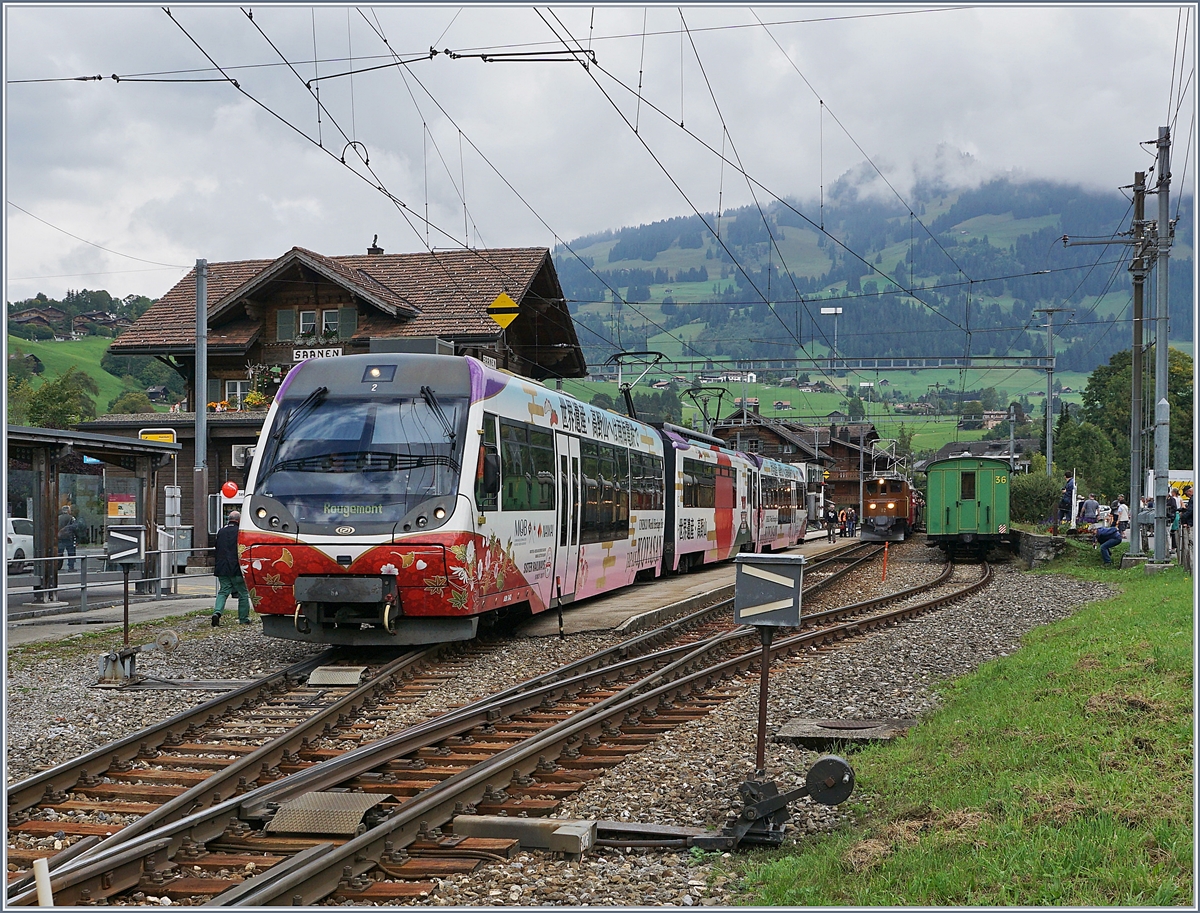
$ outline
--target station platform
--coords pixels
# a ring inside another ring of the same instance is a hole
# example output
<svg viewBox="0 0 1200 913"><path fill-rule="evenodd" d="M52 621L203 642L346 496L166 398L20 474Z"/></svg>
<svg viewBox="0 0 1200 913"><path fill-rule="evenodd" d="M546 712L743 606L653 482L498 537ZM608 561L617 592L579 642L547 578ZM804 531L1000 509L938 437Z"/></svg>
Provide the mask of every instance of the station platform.
<svg viewBox="0 0 1200 913"><path fill-rule="evenodd" d="M719 598L732 597L737 565L729 562L694 570L686 574L669 576L628 587L614 593L563 606L563 635L585 632L613 631L630 635L700 607L700 597L722 588L729 590ZM777 554L803 555L813 557L856 540L835 538L830 544L823 530L809 533L803 544ZM559 632L558 612L553 609L536 615L517 629L516 634L533 637L557 636Z"/></svg>

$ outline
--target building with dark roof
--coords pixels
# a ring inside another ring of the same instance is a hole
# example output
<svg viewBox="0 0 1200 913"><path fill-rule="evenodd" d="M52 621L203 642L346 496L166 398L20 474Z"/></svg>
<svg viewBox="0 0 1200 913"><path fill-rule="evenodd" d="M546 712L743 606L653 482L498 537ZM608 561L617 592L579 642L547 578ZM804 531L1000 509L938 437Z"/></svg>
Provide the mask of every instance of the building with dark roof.
<svg viewBox="0 0 1200 913"><path fill-rule="evenodd" d="M586 376L586 364L547 248L464 250L388 255L374 245L367 254L330 257L297 247L276 259L208 263L207 270L209 384L204 401L237 403L254 385L269 396L290 367L306 358L400 350L451 351L472 356L533 379ZM152 355L168 363L183 375L189 386L189 404L194 376L196 275L194 269L111 344L113 355ZM504 293L516 306L516 317L504 328L489 315L489 307ZM449 346L432 347L432 340L441 340ZM253 380L247 366L259 367Z"/></svg>

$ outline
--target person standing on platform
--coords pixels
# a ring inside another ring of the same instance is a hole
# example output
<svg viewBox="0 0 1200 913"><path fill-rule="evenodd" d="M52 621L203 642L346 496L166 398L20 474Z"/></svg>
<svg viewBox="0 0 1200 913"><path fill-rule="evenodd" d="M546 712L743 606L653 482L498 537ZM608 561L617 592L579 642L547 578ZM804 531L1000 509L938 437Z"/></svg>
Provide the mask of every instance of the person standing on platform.
<svg viewBox="0 0 1200 913"><path fill-rule="evenodd" d="M219 588L211 621L213 628L219 626L222 613L229 595L234 594L238 599L238 624L251 624L250 616L251 600L242 574L238 553L238 534L241 514L237 511L231 511L226 524L218 533L216 539L214 572L219 582Z"/></svg>
<svg viewBox="0 0 1200 913"><path fill-rule="evenodd" d="M1130 527L1130 511L1124 495L1120 495L1117 501L1117 508L1114 514L1117 518L1117 525L1123 536L1127 538Z"/></svg>
<svg viewBox="0 0 1200 913"><path fill-rule="evenodd" d="M1081 509L1080 519L1083 524L1094 525L1098 522L1099 503L1094 493L1092 493L1082 502Z"/></svg>
<svg viewBox="0 0 1200 913"><path fill-rule="evenodd" d="M827 541L831 543L835 541L835 535L837 523L837 514L832 504L826 506L825 511L825 519L826 537Z"/></svg>
<svg viewBox="0 0 1200 913"><path fill-rule="evenodd" d="M853 506L847 509L848 535L851 538L855 538L857 530L857 511Z"/></svg>
<svg viewBox="0 0 1200 913"><path fill-rule="evenodd" d="M63 504L58 520L58 553L60 557L67 555L66 570L70 572L75 570L75 561L78 524L73 514L69 504Z"/></svg>

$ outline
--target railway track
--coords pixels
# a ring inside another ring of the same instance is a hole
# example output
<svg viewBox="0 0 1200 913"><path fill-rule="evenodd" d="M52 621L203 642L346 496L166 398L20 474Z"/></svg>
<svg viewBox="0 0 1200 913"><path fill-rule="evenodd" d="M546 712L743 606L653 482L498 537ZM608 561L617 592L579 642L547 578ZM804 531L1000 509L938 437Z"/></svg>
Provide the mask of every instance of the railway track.
<svg viewBox="0 0 1200 913"><path fill-rule="evenodd" d="M190 900L207 897L220 904L305 903L340 892L354 899L404 898L431 888L425 880L479 864L481 854L512 851L513 847L438 835L436 830L462 811L536 816L552 814L560 798L674 726L706 713L720 698L704 696L705 689L757 662L758 650L745 650L748 630L730 631L726 604L718 604L534 680L396 734L350 750L316 747L319 741L354 733L353 713L370 713L386 683L397 678L423 684L418 670L439 658L415 654L395 660L349 694L351 703L333 702L301 725L309 736L290 731L230 758L216 780L198 782L106 839L58 855L53 880L58 903L86 902L130 891ZM912 596L910 592L805 617L811 630L779 642L772 653L815 646L866 630L862 614L884 601ZM277 813L293 814L296 800L316 794L333 803L332 809L316 809L318 838L273 825ZM64 765L13 787L22 804L40 787L60 790L71 774ZM345 814L346 803L358 809L350 829L329 839L328 814ZM141 732L122 743L119 754L150 755L154 750ZM26 877L10 885L10 904L32 903ZM163 742L179 741L179 718L155 728ZM219 753L197 749L191 755L175 750L165 754L220 763ZM281 721L283 713L258 711L256 723ZM276 687L295 678L295 669L277 673ZM98 751L77 766L95 765L104 755ZM388 877L365 883L368 869ZM846 574L856 559L838 556ZM660 647L685 632L690 640ZM332 858L349 862L325 871ZM234 708L238 695L223 697ZM210 724L228 728L231 719ZM194 737L190 745L211 745Z"/></svg>

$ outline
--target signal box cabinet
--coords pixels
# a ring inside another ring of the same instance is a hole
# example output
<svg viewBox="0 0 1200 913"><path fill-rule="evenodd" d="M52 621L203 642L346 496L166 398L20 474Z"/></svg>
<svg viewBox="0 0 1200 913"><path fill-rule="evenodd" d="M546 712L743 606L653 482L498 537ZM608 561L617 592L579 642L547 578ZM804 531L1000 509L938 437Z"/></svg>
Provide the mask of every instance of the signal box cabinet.
<svg viewBox="0 0 1200 913"><path fill-rule="evenodd" d="M1010 521L1010 468L1006 461L976 457L959 457L936 461L927 465L927 533L930 537L975 534L982 536L1007 534Z"/></svg>

